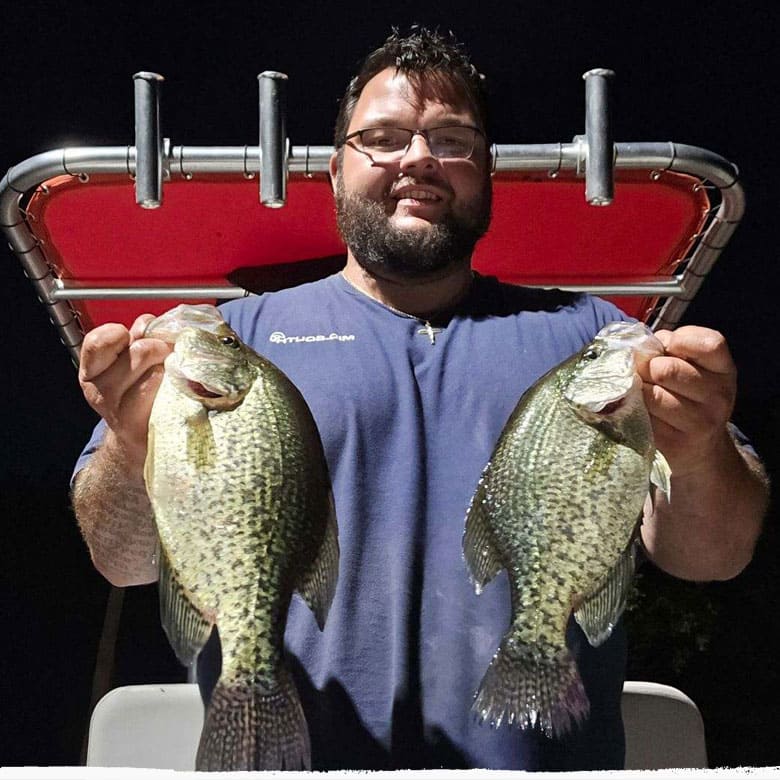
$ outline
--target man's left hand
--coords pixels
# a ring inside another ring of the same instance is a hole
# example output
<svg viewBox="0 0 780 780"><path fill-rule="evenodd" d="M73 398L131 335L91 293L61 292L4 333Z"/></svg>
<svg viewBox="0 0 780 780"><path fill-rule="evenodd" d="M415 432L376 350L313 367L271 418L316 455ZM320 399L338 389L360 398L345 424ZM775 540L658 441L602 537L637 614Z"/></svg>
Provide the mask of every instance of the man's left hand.
<svg viewBox="0 0 780 780"><path fill-rule="evenodd" d="M724 337L718 331L696 326L684 326L674 331L660 330L655 334L664 345L667 354L653 358L640 369L644 385L645 402L651 417L657 449L661 451L669 463L673 474L678 477L702 467L724 445L727 435L726 425L732 413L736 395L736 368Z"/></svg>

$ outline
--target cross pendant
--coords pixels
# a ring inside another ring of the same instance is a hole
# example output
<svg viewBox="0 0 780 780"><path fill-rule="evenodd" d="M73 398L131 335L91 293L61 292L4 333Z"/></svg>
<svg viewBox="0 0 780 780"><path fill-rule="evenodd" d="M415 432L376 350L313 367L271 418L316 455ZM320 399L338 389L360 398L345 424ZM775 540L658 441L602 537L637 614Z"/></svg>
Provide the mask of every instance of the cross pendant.
<svg viewBox="0 0 780 780"><path fill-rule="evenodd" d="M423 328L422 328L416 333L421 334L426 334L429 338L432 345L435 344L435 338L436 334L441 333L443 329L432 327L430 322L426 321Z"/></svg>

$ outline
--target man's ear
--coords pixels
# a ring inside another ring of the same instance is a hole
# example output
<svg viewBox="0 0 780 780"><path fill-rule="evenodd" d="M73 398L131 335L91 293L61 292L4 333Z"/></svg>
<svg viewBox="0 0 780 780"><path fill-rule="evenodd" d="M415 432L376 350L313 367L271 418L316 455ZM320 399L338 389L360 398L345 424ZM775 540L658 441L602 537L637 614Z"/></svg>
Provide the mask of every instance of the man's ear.
<svg viewBox="0 0 780 780"><path fill-rule="evenodd" d="M329 171L331 186L335 195L336 187L336 179L338 168L338 153L334 152L331 156L329 162Z"/></svg>

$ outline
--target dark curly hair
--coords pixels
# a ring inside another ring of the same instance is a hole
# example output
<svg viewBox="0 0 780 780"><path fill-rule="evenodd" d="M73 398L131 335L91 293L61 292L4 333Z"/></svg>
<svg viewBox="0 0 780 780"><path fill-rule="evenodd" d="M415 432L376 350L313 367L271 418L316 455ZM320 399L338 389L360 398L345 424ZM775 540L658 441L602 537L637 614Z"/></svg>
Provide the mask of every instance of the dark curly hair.
<svg viewBox="0 0 780 780"><path fill-rule="evenodd" d="M444 90L455 86L460 87L474 109L479 126L488 134L487 95L483 77L472 64L462 45L450 30L446 35L414 24L407 36L401 36L397 28L393 28L390 35L382 45L367 56L356 75L352 78L341 101L336 121L334 139L337 149L342 146L356 104L366 84L375 76L388 67L394 67L413 81L431 83L435 89L438 85Z"/></svg>

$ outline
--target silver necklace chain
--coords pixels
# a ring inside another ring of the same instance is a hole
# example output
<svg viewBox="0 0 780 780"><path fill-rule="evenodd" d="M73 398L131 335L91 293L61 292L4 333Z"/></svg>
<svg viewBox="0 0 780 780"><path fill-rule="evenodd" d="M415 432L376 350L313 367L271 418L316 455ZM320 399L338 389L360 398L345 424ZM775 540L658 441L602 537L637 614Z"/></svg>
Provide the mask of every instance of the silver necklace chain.
<svg viewBox="0 0 780 780"><path fill-rule="evenodd" d="M341 275L348 285L358 292L381 306L398 315L405 318L418 321L424 325L417 331L417 335L427 335L432 345L436 344L435 339L436 335L444 331L440 328L433 327L429 320L410 314L380 300L370 293L354 284L342 270Z"/></svg>

